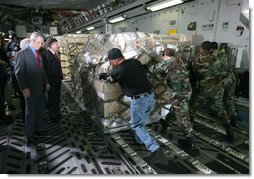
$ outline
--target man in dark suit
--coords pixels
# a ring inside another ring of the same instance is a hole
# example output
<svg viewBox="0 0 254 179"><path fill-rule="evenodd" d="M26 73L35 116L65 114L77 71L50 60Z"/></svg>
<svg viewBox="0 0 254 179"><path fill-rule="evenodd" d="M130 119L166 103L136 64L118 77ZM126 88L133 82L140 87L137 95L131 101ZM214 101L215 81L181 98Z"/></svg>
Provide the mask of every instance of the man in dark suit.
<svg viewBox="0 0 254 179"><path fill-rule="evenodd" d="M4 100L4 90L5 86L6 78L5 68L3 63L1 59L0 60L0 125L4 125L5 123L5 115Z"/></svg>
<svg viewBox="0 0 254 179"><path fill-rule="evenodd" d="M25 124L25 99L23 95L23 92L21 91L16 78L15 73L15 69L14 71L13 78L14 88L18 93L20 100L20 104L22 111L22 119ZM20 48L21 50L27 48L30 43L30 39L28 38L26 38L20 41ZM17 57L17 55L15 55L14 60L12 63L15 68L15 66L16 60L15 60Z"/></svg>
<svg viewBox="0 0 254 179"><path fill-rule="evenodd" d="M29 46L23 49L18 53L16 58L15 73L17 80L25 98L26 105L25 120L25 135L29 143L35 143L37 138L33 137L37 135L42 135L43 125L42 115L43 113L45 98L45 90L49 90L50 88L44 68L44 64L42 62L42 55L38 52L44 41L44 36L37 32L33 32L30 37L30 42Z"/></svg>
<svg viewBox="0 0 254 179"><path fill-rule="evenodd" d="M5 104L4 106L5 100L5 94L4 96L5 90L5 86L8 79L8 75L6 69L7 64L6 61L8 61L7 58L6 54L4 50L0 48L0 126L4 125L8 125L15 121L14 120L11 116L12 115L6 115L5 108Z"/></svg>
<svg viewBox="0 0 254 179"><path fill-rule="evenodd" d="M51 121L56 122L60 120L61 119L60 106L60 99L61 85L61 81L63 78L62 70L61 66L61 62L57 54L59 46L57 40L53 38L49 38L46 43L46 44L48 48L44 55L44 61L46 73L48 78L49 82L51 88L48 94L48 100L49 116Z"/></svg>

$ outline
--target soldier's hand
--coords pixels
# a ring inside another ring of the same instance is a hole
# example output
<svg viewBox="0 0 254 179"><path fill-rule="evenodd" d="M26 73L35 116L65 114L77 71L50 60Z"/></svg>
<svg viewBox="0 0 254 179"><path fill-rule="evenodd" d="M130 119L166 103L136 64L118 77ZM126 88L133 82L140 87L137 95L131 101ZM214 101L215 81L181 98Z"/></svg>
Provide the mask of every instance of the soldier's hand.
<svg viewBox="0 0 254 179"><path fill-rule="evenodd" d="M110 75L107 73L100 73L99 75L99 79L101 80L104 79L102 80L107 80L107 77Z"/></svg>

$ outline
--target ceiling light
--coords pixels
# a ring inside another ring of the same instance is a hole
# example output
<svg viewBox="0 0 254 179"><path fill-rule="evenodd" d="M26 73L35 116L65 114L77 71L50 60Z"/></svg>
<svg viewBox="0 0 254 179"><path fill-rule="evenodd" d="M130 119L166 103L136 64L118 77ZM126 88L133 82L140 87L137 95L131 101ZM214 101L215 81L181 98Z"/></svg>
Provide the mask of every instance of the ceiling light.
<svg viewBox="0 0 254 179"><path fill-rule="evenodd" d="M91 31L89 30L94 30L96 28L93 26L89 26L91 27L87 27L86 30Z"/></svg>
<svg viewBox="0 0 254 179"><path fill-rule="evenodd" d="M77 34L80 34L82 32L80 31L76 31Z"/></svg>
<svg viewBox="0 0 254 179"><path fill-rule="evenodd" d="M114 23L119 22L125 20L125 17L121 16L117 17L109 19L107 20L111 23Z"/></svg>
<svg viewBox="0 0 254 179"><path fill-rule="evenodd" d="M245 10L244 9L243 13L248 14L249 14L249 9Z"/></svg>
<svg viewBox="0 0 254 179"><path fill-rule="evenodd" d="M153 5L147 7L147 9L151 11L155 11L170 7L175 5L183 3L183 0L166 0L168 1L164 1Z"/></svg>

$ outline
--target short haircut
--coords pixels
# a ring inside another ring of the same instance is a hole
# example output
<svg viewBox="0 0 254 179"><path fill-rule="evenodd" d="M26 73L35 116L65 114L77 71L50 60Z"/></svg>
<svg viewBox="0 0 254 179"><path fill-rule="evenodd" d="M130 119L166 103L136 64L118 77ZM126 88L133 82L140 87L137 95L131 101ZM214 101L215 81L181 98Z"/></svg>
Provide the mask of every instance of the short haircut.
<svg viewBox="0 0 254 179"><path fill-rule="evenodd" d="M166 56L164 55L169 56L171 57L174 56L174 50L170 48L166 48L163 52L163 56Z"/></svg>
<svg viewBox="0 0 254 179"><path fill-rule="evenodd" d="M33 32L30 36L30 41L34 41L39 37L43 39L44 41L45 38L41 33L37 32Z"/></svg>
<svg viewBox="0 0 254 179"><path fill-rule="evenodd" d="M211 49L211 42L209 41L205 41L201 44L201 48L205 51L210 51Z"/></svg>
<svg viewBox="0 0 254 179"><path fill-rule="evenodd" d="M54 42L58 42L57 39L53 38L48 38L50 39L47 39L46 43L46 47L52 48L51 47L51 46Z"/></svg>
<svg viewBox="0 0 254 179"><path fill-rule="evenodd" d="M26 38L20 41L20 49L23 49L27 47L30 43L30 39L28 38Z"/></svg>
<svg viewBox="0 0 254 179"><path fill-rule="evenodd" d="M211 48L214 49L216 49L217 51L218 47L218 43L216 42L212 42L211 44Z"/></svg>

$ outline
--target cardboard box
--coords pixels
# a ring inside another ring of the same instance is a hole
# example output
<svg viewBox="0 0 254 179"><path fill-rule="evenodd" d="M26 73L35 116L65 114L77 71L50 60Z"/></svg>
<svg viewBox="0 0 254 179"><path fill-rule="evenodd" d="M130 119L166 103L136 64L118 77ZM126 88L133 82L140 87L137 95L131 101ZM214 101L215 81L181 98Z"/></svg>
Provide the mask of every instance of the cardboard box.
<svg viewBox="0 0 254 179"><path fill-rule="evenodd" d="M105 101L107 100L114 99L118 98L122 93L122 91L118 83L106 83L101 80L94 80L93 85L95 89L97 92L98 97Z"/></svg>
<svg viewBox="0 0 254 179"><path fill-rule="evenodd" d="M99 104L100 104L99 107L101 114L105 117L111 117L117 114L121 111L125 109L130 108L123 105L117 101L108 102L100 101Z"/></svg>
<svg viewBox="0 0 254 179"><path fill-rule="evenodd" d="M70 65L70 63L68 62L61 62L61 66L64 67L69 67Z"/></svg>
<svg viewBox="0 0 254 179"><path fill-rule="evenodd" d="M139 58L139 62L140 61L142 65L146 65L147 64L152 60L152 58L146 54L144 54Z"/></svg>

